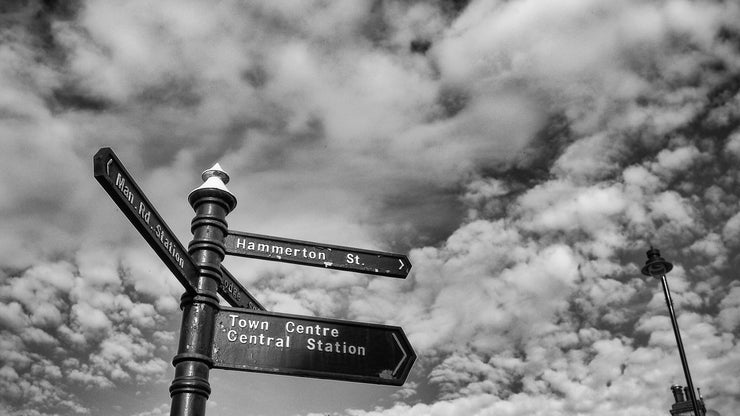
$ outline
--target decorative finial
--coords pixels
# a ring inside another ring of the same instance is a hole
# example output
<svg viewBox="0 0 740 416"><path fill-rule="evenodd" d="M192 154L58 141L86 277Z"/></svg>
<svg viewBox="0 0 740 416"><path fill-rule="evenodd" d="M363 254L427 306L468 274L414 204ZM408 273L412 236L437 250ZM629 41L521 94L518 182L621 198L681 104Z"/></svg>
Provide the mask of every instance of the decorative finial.
<svg viewBox="0 0 740 416"><path fill-rule="evenodd" d="M207 170L202 173L202 180L205 182L210 178L215 176L220 178L224 184L228 183L230 179L229 175L222 169L219 163L215 163L213 167Z"/></svg>
<svg viewBox="0 0 740 416"><path fill-rule="evenodd" d="M218 162L214 166L206 170L202 174L203 184L190 193L203 189L218 189L231 194L225 185L230 180L229 176L221 167Z"/></svg>
<svg viewBox="0 0 740 416"><path fill-rule="evenodd" d="M646 252L648 259L645 265L641 271L643 275L656 277L664 275L671 271L673 267L672 263L668 262L660 256L660 251L651 245L650 250Z"/></svg>

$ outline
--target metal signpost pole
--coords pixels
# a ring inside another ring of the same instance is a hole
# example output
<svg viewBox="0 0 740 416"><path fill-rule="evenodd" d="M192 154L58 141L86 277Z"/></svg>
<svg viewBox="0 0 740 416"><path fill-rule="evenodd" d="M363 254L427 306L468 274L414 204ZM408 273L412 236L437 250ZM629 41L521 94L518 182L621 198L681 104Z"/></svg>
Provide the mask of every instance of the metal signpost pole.
<svg viewBox="0 0 740 416"><path fill-rule="evenodd" d="M196 292L183 294L181 305L183 313L178 351L173 360L175 376L170 387L170 393L172 400L170 416L201 416L205 414L206 403L211 391L208 379L210 369L213 365L211 351L216 315L219 309L218 289L222 280L221 263L225 255L223 241L228 228L225 216L236 207L236 199L225 186L228 181L228 176L217 163L213 168L203 173L204 184L190 193L188 199L196 214L191 224L193 238L188 249L189 254L198 270Z"/></svg>
<svg viewBox="0 0 740 416"><path fill-rule="evenodd" d="M681 361L687 384L688 394L694 410L695 416L701 416L695 390L693 384L678 325L667 281L666 274L672 269L673 265L661 257L658 249L651 248L647 253L648 260L642 270L642 273L647 276L660 277L672 325L678 348Z"/></svg>

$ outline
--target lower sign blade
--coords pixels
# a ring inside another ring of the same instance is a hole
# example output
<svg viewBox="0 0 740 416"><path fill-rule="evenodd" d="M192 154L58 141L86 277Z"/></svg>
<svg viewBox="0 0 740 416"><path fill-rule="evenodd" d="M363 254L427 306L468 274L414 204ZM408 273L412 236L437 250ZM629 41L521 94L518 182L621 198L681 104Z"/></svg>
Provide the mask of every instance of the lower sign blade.
<svg viewBox="0 0 740 416"><path fill-rule="evenodd" d="M221 266L222 282L219 288L219 294L232 306L255 310L260 310L264 311L265 309L241 284L223 265Z"/></svg>
<svg viewBox="0 0 740 416"><path fill-rule="evenodd" d="M215 368L351 381L376 384L401 385L405 382L416 356L401 327L247 310L232 308L223 308L217 313L212 356Z"/></svg>

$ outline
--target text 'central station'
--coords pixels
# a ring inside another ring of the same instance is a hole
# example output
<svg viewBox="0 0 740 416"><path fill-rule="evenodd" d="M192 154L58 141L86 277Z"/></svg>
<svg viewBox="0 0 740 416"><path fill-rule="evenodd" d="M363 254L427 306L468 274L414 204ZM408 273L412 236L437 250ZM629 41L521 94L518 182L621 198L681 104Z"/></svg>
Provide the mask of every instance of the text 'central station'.
<svg viewBox="0 0 740 416"><path fill-rule="evenodd" d="M341 340L341 334L338 328L320 324L304 324L289 320L285 321L280 327L274 328L275 323L265 320L244 318L238 314L228 314L226 330L226 338L229 342L279 348L302 348L306 350L328 353L366 356L366 347L350 344Z"/></svg>

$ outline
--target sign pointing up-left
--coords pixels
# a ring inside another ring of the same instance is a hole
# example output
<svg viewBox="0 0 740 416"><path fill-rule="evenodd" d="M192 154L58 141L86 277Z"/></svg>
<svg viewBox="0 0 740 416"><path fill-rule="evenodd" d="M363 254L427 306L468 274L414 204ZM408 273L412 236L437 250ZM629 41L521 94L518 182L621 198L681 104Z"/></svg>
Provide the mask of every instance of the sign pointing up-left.
<svg viewBox="0 0 740 416"><path fill-rule="evenodd" d="M196 292L198 272L187 251L173 233L115 154L112 149L106 147L99 150L93 158L94 176L125 215L187 291L192 293ZM222 267L222 283L219 287L219 293L231 306L261 310L265 309L254 298L226 269Z"/></svg>
<svg viewBox="0 0 740 416"><path fill-rule="evenodd" d="M197 281L197 270L185 249L132 178L115 154L110 148L101 148L94 157L94 176L129 220L149 244L165 264L185 288L188 292L195 292Z"/></svg>

